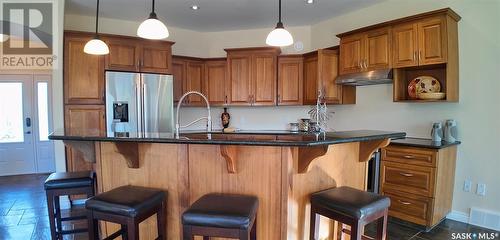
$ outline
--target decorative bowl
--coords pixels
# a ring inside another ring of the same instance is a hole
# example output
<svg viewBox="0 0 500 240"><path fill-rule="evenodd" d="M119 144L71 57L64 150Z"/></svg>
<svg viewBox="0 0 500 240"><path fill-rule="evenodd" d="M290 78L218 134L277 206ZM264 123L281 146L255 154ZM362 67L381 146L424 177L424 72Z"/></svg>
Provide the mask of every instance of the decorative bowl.
<svg viewBox="0 0 500 240"><path fill-rule="evenodd" d="M419 76L410 81L408 85L408 95L410 99L416 99L419 93L436 93L440 92L441 88L440 82L435 78L431 76Z"/></svg>
<svg viewBox="0 0 500 240"><path fill-rule="evenodd" d="M419 98L417 99L428 100L440 100L445 98L446 97L446 93L439 92L425 93L421 92L423 93L418 93L417 97Z"/></svg>

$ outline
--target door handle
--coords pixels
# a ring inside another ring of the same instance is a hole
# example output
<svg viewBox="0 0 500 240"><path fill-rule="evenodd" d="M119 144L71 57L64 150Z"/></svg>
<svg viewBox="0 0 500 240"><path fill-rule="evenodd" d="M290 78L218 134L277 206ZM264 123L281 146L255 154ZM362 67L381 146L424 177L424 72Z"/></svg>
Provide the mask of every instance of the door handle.
<svg viewBox="0 0 500 240"><path fill-rule="evenodd" d="M31 131L26 131L25 134L31 134Z"/></svg>
<svg viewBox="0 0 500 240"><path fill-rule="evenodd" d="M400 175L407 177L412 177L413 175L414 174L401 172Z"/></svg>
<svg viewBox="0 0 500 240"><path fill-rule="evenodd" d="M412 203L404 201L400 200L398 200L398 202L404 205L409 205Z"/></svg>
<svg viewBox="0 0 500 240"><path fill-rule="evenodd" d="M28 117L24 120L26 121L26 125L27 127L31 127L31 119L32 118Z"/></svg>

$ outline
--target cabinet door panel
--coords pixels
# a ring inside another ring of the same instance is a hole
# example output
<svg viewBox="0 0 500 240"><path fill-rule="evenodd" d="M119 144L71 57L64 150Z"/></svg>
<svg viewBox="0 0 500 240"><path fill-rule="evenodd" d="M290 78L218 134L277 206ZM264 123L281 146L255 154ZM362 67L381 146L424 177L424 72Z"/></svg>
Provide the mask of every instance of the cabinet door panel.
<svg viewBox="0 0 500 240"><path fill-rule="evenodd" d="M394 27L392 31L393 39L393 66L396 68L400 67L417 66L418 64L417 54L418 50L417 25L413 23L405 24Z"/></svg>
<svg viewBox="0 0 500 240"><path fill-rule="evenodd" d="M148 42L143 42L142 47L141 55L142 59L141 66L141 71L146 72L167 74L171 73L171 47L170 43L162 42Z"/></svg>
<svg viewBox="0 0 500 240"><path fill-rule="evenodd" d="M250 100L251 84L250 72L251 56L230 56L228 62L229 71L229 75L230 81L228 85L229 86L228 93L228 102L232 104L243 105L248 105Z"/></svg>
<svg viewBox="0 0 500 240"><path fill-rule="evenodd" d="M342 99L342 86L335 83L335 81L338 74L338 56L337 51L329 50L319 50L319 56L318 54L320 68L319 69L320 73L319 79L320 89L322 93L322 96L327 103L332 104L336 104L341 103Z"/></svg>
<svg viewBox="0 0 500 240"><path fill-rule="evenodd" d="M303 60L301 56L297 57L280 57L278 60L278 105L302 105L303 86Z"/></svg>
<svg viewBox="0 0 500 240"><path fill-rule="evenodd" d="M107 40L110 53L106 57L106 70L129 71L140 71L140 47L137 40L131 39L110 38Z"/></svg>
<svg viewBox="0 0 500 240"><path fill-rule="evenodd" d="M186 61L175 59L173 59L172 67L173 83L173 95L174 102L178 102L179 101L181 96L185 93L186 85L185 87L186 81Z"/></svg>
<svg viewBox="0 0 500 240"><path fill-rule="evenodd" d="M97 56L84 53L83 51L85 44L92 38L89 36L78 36L80 35L71 36L65 35L64 57L64 98L66 104L104 104L104 60L102 56Z"/></svg>
<svg viewBox="0 0 500 240"><path fill-rule="evenodd" d="M187 87L186 91L193 91L202 92L203 86L204 67L203 62L193 61L188 61L186 69L187 69L187 78L186 87ZM195 95L191 95L187 98L189 98L189 104L192 105L196 105L196 106L205 104L200 96Z"/></svg>
<svg viewBox="0 0 500 240"><path fill-rule="evenodd" d="M276 70L277 64L276 57L272 55L255 55L252 62L253 68L253 74L252 78L253 86L252 88L254 105L276 105Z"/></svg>
<svg viewBox="0 0 500 240"><path fill-rule="evenodd" d="M423 65L445 63L447 60L447 47L445 23L443 18L439 17L424 20L418 24L419 50L419 64Z"/></svg>
<svg viewBox="0 0 500 240"><path fill-rule="evenodd" d="M313 56L306 56L304 59L304 99L303 103L309 105L316 104L318 93L319 88L318 83L318 59L317 54Z"/></svg>
<svg viewBox="0 0 500 240"><path fill-rule="evenodd" d="M82 136L101 136L105 130L105 109L104 105L65 105L65 130L67 134ZM84 160L83 155L79 152L67 147L67 170L71 172L77 171L92 170L92 164Z"/></svg>
<svg viewBox="0 0 500 240"><path fill-rule="evenodd" d="M391 58L391 33L389 28L385 28L383 29L377 30L367 33L366 38L366 58L367 70L386 69L391 68Z"/></svg>
<svg viewBox="0 0 500 240"><path fill-rule="evenodd" d="M340 73L342 74L358 72L362 71L361 65L361 61L363 56L363 37L360 35L350 36L352 37L341 38L340 49L341 60L340 65Z"/></svg>
<svg viewBox="0 0 500 240"><path fill-rule="evenodd" d="M205 64L205 82L204 92L208 97L211 105L222 105L226 103L225 85L226 83L226 60L208 60Z"/></svg>

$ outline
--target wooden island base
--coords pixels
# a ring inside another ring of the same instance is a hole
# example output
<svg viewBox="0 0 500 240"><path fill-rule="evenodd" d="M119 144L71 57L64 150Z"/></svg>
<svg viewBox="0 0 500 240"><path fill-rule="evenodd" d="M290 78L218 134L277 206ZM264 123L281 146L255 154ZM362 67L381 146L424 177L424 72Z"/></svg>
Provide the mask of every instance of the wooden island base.
<svg viewBox="0 0 500 240"><path fill-rule="evenodd" d="M365 189L367 166L367 156L380 147L388 144L389 139L372 141L344 143L326 146L310 147L258 146L212 145L149 143L137 143L136 164L129 164L134 158L123 154L123 146L113 142L95 142L95 149L99 192L104 192L120 186L129 184L163 189L168 192L167 215L167 239L174 240L181 239L182 226L180 216L187 207L204 194L213 192L247 194L258 196L260 203L258 214L258 229L257 238L264 240L287 239L309 239L309 195L316 191L339 186L349 186L360 189ZM154 216L140 224L141 239L156 239L156 222ZM334 239L334 224L326 219L322 219L321 238ZM117 230L118 226L111 223L103 223L103 234L106 235Z"/></svg>

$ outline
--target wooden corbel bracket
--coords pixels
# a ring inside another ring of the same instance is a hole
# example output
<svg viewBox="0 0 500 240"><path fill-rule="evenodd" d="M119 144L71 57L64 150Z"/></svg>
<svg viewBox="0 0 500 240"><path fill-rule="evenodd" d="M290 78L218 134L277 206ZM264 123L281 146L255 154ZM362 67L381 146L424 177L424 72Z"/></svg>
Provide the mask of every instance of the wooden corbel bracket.
<svg viewBox="0 0 500 240"><path fill-rule="evenodd" d="M390 138L386 138L388 139L376 140L360 142L359 157L359 161L361 162L365 162L371 159L372 156L374 152L381 148L388 146L390 142Z"/></svg>
<svg viewBox="0 0 500 240"><path fill-rule="evenodd" d="M86 162L94 163L96 162L95 149L95 143L92 141L79 141L63 140L64 144L72 149L82 153L83 157Z"/></svg>
<svg viewBox="0 0 500 240"><path fill-rule="evenodd" d="M124 157L129 168L139 168L139 143L135 142L115 142L116 149L117 153L118 153Z"/></svg>
<svg viewBox="0 0 500 240"><path fill-rule="evenodd" d="M305 147L299 147L298 150L298 173L304 173L309 172L312 161L320 157L325 155L327 153L329 146L327 145L321 145L323 146Z"/></svg>
<svg viewBox="0 0 500 240"><path fill-rule="evenodd" d="M226 161L227 169L228 173L232 174L236 173L236 158L238 154L238 146L232 145L220 145L220 152L222 156Z"/></svg>

